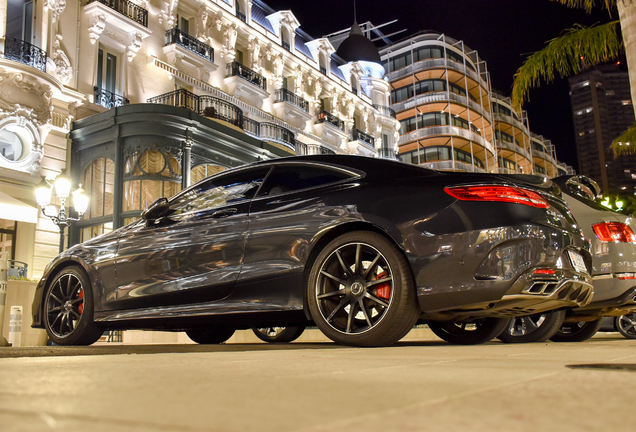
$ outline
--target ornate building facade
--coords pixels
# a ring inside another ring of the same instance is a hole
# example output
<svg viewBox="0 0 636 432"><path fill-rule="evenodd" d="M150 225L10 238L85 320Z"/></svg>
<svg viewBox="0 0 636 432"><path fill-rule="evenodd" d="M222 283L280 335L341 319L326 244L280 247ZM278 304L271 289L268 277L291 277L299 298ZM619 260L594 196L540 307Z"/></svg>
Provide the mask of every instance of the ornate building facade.
<svg viewBox="0 0 636 432"><path fill-rule="evenodd" d="M338 153L395 157L399 124L389 106L390 89L378 59L340 57L327 38L314 39L305 33L291 11L274 11L259 0L83 0L79 2L8 0L0 18L4 40L0 40L0 136L3 151L0 160L0 184L8 199L18 199L32 217L15 223L8 211L0 217L14 229L4 229L13 236L14 258L29 264L29 277L38 278L47 262L57 254L58 228L37 212L32 188L42 174L51 180L65 168L90 194L90 207L71 231L71 244L116 228L139 216L141 210L158 196L169 196L210 173L258 160L297 154Z"/></svg>

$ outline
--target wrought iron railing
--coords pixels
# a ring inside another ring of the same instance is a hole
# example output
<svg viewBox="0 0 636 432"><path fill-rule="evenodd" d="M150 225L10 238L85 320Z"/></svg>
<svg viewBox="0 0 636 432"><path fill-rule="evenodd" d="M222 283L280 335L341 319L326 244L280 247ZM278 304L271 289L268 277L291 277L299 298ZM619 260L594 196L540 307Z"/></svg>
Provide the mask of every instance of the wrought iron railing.
<svg viewBox="0 0 636 432"><path fill-rule="evenodd" d="M253 136L258 138L260 135L260 123L250 118L244 116L243 121L243 128L245 132Z"/></svg>
<svg viewBox="0 0 636 432"><path fill-rule="evenodd" d="M213 63L214 61L214 49L208 45L196 38L177 28L173 28L166 31L166 46L168 45L177 44L193 52Z"/></svg>
<svg viewBox="0 0 636 432"><path fill-rule="evenodd" d="M243 128L243 119L244 119L242 110L234 105L221 99L211 96L204 95L202 96L198 96L199 106L197 112L202 115L207 117L219 119L230 123L240 128Z"/></svg>
<svg viewBox="0 0 636 432"><path fill-rule="evenodd" d="M94 103L109 109L116 107L127 105L130 103L129 99L106 90L96 86L94 86Z"/></svg>
<svg viewBox="0 0 636 432"><path fill-rule="evenodd" d="M226 77L238 76L267 91L266 80L264 77L247 67L236 61L226 64Z"/></svg>
<svg viewBox="0 0 636 432"><path fill-rule="evenodd" d="M199 111L199 97L196 95L184 89L180 89L147 99L148 104L149 103L170 105L172 106L184 108L197 112Z"/></svg>
<svg viewBox="0 0 636 432"><path fill-rule="evenodd" d="M88 0L88 3L97 2L101 3L140 24L148 28L148 11L145 9L127 0Z"/></svg>
<svg viewBox="0 0 636 432"><path fill-rule="evenodd" d="M34 45L22 40L7 36L5 39L5 58L25 64L46 72L47 55L46 51L43 50Z"/></svg>
<svg viewBox="0 0 636 432"><path fill-rule="evenodd" d="M247 23L247 19L246 14L243 13L239 11L236 12L236 17L240 20L245 23Z"/></svg>
<svg viewBox="0 0 636 432"><path fill-rule="evenodd" d="M148 103L162 104L185 108L207 117L223 120L243 129L244 125L244 120L243 111L236 106L222 99L206 95L199 96L184 89L181 89L171 92L147 99Z"/></svg>
<svg viewBox="0 0 636 432"><path fill-rule="evenodd" d="M284 49L288 51L291 51L290 43L285 41L281 41L281 45L283 48Z"/></svg>
<svg viewBox="0 0 636 432"><path fill-rule="evenodd" d="M388 116L394 118L396 118L396 111L391 108L387 106L379 105L374 104L373 106L378 110L381 115Z"/></svg>
<svg viewBox="0 0 636 432"><path fill-rule="evenodd" d="M352 129L352 140L357 140L367 144L372 147L374 147L374 137L371 136L356 128Z"/></svg>
<svg viewBox="0 0 636 432"><path fill-rule="evenodd" d="M322 146L320 146L320 154L325 155L334 155L337 153L332 150Z"/></svg>
<svg viewBox="0 0 636 432"><path fill-rule="evenodd" d="M283 127L273 123L264 122L260 124L260 134L259 136L262 140L279 142L285 144L286 144L295 150L295 137L293 133L287 129Z"/></svg>
<svg viewBox="0 0 636 432"><path fill-rule="evenodd" d="M344 122L337 117L330 113L322 109L317 115L317 123L327 123L343 131L344 131Z"/></svg>
<svg viewBox="0 0 636 432"><path fill-rule="evenodd" d="M287 102L296 106L302 109L308 113L309 105L308 101L288 90L283 88L280 89L276 90L275 95L275 102Z"/></svg>

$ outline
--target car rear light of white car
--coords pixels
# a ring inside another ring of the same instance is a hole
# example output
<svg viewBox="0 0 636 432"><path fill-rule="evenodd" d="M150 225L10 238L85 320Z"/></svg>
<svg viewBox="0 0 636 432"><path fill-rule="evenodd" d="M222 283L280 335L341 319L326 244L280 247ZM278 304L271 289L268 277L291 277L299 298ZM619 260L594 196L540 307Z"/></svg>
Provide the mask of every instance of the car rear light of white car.
<svg viewBox="0 0 636 432"><path fill-rule="evenodd" d="M628 225L618 222L601 222L603 223L594 224L592 227L598 239L604 242L621 242L636 243L636 236L632 230Z"/></svg>
<svg viewBox="0 0 636 432"><path fill-rule="evenodd" d="M481 185L479 186L468 186L446 187L445 192L457 199L465 201L490 201L516 203L541 208L548 208L550 205L547 200L537 193L529 190L510 186Z"/></svg>

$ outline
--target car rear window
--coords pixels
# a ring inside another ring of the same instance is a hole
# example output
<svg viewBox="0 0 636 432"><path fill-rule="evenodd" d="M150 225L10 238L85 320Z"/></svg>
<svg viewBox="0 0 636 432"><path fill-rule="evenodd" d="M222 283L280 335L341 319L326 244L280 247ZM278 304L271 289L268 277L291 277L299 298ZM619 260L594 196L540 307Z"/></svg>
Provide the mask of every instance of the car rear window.
<svg viewBox="0 0 636 432"><path fill-rule="evenodd" d="M272 196L287 192L318 187L361 176L360 174L350 171L315 165L303 164L276 165L273 170L269 175L259 193L259 196Z"/></svg>

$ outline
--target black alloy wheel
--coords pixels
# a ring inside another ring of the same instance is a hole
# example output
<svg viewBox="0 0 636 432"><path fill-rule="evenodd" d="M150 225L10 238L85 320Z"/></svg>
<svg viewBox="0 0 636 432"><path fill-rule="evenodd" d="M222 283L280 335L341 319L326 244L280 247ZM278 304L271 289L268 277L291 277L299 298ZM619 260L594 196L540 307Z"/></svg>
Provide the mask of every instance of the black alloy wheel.
<svg viewBox="0 0 636 432"><path fill-rule="evenodd" d="M615 318L615 327L621 335L622 334L625 338L632 339L636 339L636 313L632 313L630 314L626 314Z"/></svg>
<svg viewBox="0 0 636 432"><path fill-rule="evenodd" d="M468 322L428 322L429 328L439 337L447 342L464 345L472 345L485 343L497 337L509 324L510 319L506 318L489 318L483 318Z"/></svg>
<svg viewBox="0 0 636 432"><path fill-rule="evenodd" d="M270 343L288 343L293 341L300 337L305 330L305 326L300 326L296 327L277 327L255 328L252 329L254 333L260 340Z"/></svg>
<svg viewBox="0 0 636 432"><path fill-rule="evenodd" d="M549 339L555 342L579 342L587 340L596 334L602 325L602 318L591 321L569 322L564 323L558 331Z"/></svg>
<svg viewBox="0 0 636 432"><path fill-rule="evenodd" d="M89 345L97 341L103 333L103 329L93 322L94 303L92 289L86 273L80 267L72 266L63 269L53 278L51 283L45 291L43 316L45 328L51 341L58 345Z"/></svg>
<svg viewBox="0 0 636 432"><path fill-rule="evenodd" d="M235 333L235 329L222 327L213 328L198 328L186 330L187 336L193 341L199 344L219 344L225 342Z"/></svg>
<svg viewBox="0 0 636 432"><path fill-rule="evenodd" d="M496 337L503 342L508 343L542 342L547 340L555 334L559 330L563 323L566 312L564 310L560 311L547 312L524 317L519 317L513 318L503 332Z"/></svg>
<svg viewBox="0 0 636 432"><path fill-rule="evenodd" d="M410 267L403 253L390 240L379 234L365 231L358 231L345 234L331 241L320 253L313 264L308 281L308 304L314 322L327 337L338 343L355 346L386 346L395 343L411 330L418 318L420 311Z"/></svg>

